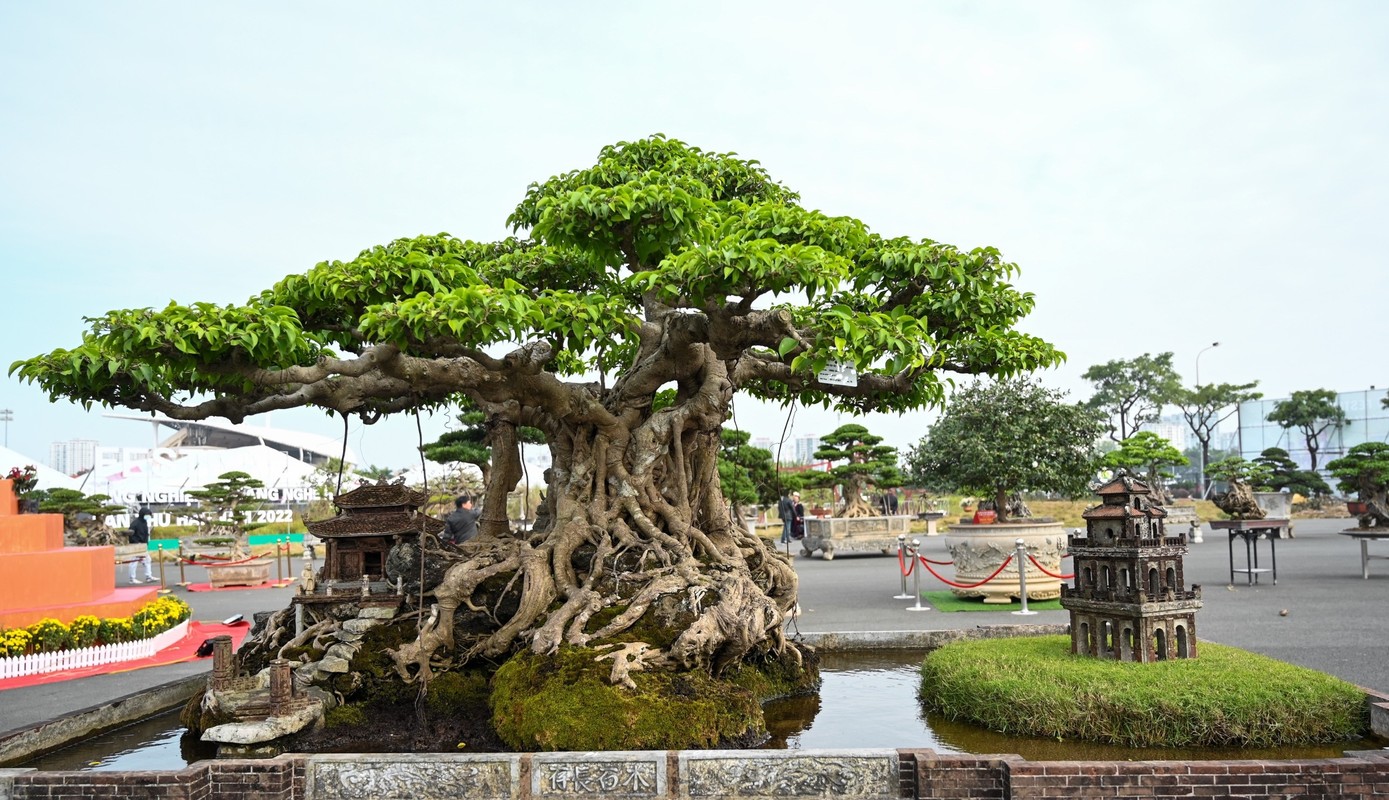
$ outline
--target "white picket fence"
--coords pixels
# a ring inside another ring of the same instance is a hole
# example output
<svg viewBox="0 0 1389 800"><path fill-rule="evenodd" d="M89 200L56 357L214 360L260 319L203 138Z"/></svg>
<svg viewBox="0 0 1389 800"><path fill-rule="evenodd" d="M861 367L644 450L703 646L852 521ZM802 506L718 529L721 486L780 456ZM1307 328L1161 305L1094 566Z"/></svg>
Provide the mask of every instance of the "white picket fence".
<svg viewBox="0 0 1389 800"><path fill-rule="evenodd" d="M169 630L144 640L76 649L0 658L0 679L10 678L75 669L147 658L182 639L188 633L189 621L185 620Z"/></svg>

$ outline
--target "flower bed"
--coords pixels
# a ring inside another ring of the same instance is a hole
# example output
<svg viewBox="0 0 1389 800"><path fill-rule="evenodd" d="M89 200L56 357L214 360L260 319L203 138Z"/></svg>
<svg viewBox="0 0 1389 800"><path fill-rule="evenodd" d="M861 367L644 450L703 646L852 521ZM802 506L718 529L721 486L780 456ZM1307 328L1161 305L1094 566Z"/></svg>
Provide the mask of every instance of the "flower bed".
<svg viewBox="0 0 1389 800"><path fill-rule="evenodd" d="M177 598L163 597L149 603L130 617L101 619L89 615L79 616L68 626L54 619L45 619L25 628L0 629L0 679L145 658L181 639L186 633L191 612L187 604Z"/></svg>

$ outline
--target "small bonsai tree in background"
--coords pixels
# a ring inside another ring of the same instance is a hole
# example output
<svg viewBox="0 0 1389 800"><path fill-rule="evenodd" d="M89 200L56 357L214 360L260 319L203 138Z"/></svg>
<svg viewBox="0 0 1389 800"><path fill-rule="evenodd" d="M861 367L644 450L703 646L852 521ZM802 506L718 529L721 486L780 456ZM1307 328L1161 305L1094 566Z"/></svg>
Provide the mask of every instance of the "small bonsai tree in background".
<svg viewBox="0 0 1389 800"><path fill-rule="evenodd" d="M1317 469L1317 459L1321 446L1321 437L1328 429L1341 427L1346 422L1346 414L1337 404L1335 393L1328 389L1294 391L1288 399L1275 403L1267 419L1290 431L1295 428L1301 432L1310 458L1310 468L1314 473Z"/></svg>
<svg viewBox="0 0 1389 800"><path fill-rule="evenodd" d="M1211 501L1222 511L1234 519L1263 519L1267 514L1258 504L1254 496L1254 491L1266 491L1271 489L1269 482L1271 472L1266 465L1248 461L1240 457L1230 457L1208 465L1207 472L1212 479L1225 482L1228 488L1225 492L1212 494Z"/></svg>
<svg viewBox="0 0 1389 800"><path fill-rule="evenodd" d="M207 484L200 490L190 490L186 494L199 500L200 506L183 514L198 520L205 536L220 538L225 537L233 539L233 557L245 557L250 554L245 528L248 513L260 505L252 490L264 487L262 481L242 471L231 471L219 475L218 480Z"/></svg>
<svg viewBox="0 0 1389 800"><path fill-rule="evenodd" d="M1320 507L1321 501L1331 493L1331 488L1319 474L1310 470L1301 470L1291 458L1289 453L1281 448L1266 448L1254 461L1268 468L1269 472L1267 483L1273 491L1285 491L1305 497L1312 507Z"/></svg>
<svg viewBox="0 0 1389 800"><path fill-rule="evenodd" d="M107 495L102 494L86 495L76 489L56 488L46 492L38 510L45 513L57 513L63 515L65 531L71 541L80 546L112 546L126 543L124 531L117 533L106 524L106 517L128 511L124 505L112 503Z"/></svg>
<svg viewBox="0 0 1389 800"><path fill-rule="evenodd" d="M1333 460L1326 465L1329 473L1338 480L1338 488L1345 493L1355 492L1358 500L1366 505L1366 512L1359 515L1359 526L1363 528L1376 528L1389 527L1389 464L1389 444L1382 442L1368 442L1352 446L1346 456Z"/></svg>
<svg viewBox="0 0 1389 800"><path fill-rule="evenodd" d="M723 493L735 518L740 520L745 517L744 508L775 505L779 499L776 473L771 452L764 448L754 447L749 444L751 433L724 427L721 431L721 448L717 464L719 478Z"/></svg>
<svg viewBox="0 0 1389 800"><path fill-rule="evenodd" d="M821 437L821 447L814 452L814 458L832 462L843 462L816 476L816 483L823 486L841 485L845 504L840 516L845 517L875 516L882 512L865 498L867 487L890 488L902 485L902 476L897 466L897 448L881 444L883 437L872 434L862 425L846 423L828 435Z"/></svg>
<svg viewBox="0 0 1389 800"><path fill-rule="evenodd" d="M1172 498L1165 486L1165 481L1175 475L1168 468L1189 464L1189 460L1166 439L1150 431L1140 431L1121 442L1120 447L1105 454L1101 459L1101 465L1116 470L1122 470L1133 476L1141 478L1148 486L1155 501L1164 505L1172 503Z"/></svg>
<svg viewBox="0 0 1389 800"><path fill-rule="evenodd" d="M1105 430L1104 419L1095 409L1065 401L1065 394L1024 379L987 384L976 383L960 390L949 403L943 415L920 442L908 451L907 462L913 482L932 489L980 495L992 499L1001 522L1009 517L1009 495L1028 491L1053 492L1075 498L1086 493L1098 467L1096 442Z"/></svg>

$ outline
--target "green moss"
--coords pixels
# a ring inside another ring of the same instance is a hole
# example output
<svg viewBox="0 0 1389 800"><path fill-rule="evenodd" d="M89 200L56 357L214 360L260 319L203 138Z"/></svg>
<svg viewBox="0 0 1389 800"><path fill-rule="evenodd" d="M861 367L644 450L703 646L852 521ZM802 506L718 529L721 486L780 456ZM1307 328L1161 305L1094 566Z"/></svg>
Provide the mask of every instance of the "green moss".
<svg viewBox="0 0 1389 800"><path fill-rule="evenodd" d="M327 728L352 727L360 727L366 725L368 716L364 708L358 704L344 704L333 707L325 714L324 723Z"/></svg>
<svg viewBox="0 0 1389 800"><path fill-rule="evenodd" d="M486 710L489 691L489 680L487 672L479 670L466 670L459 672L448 672L437 674L427 687L426 702L430 709L445 714L456 714L469 711Z"/></svg>
<svg viewBox="0 0 1389 800"><path fill-rule="evenodd" d="M1223 746L1264 747L1326 743L1358 738L1368 731L1368 714L1363 691L1337 678L1234 648L1201 641L1197 658L1138 664L1071 655L1068 636L1049 636L958 642L932 652L923 662L921 696L926 709L1002 732L1147 747Z"/></svg>
<svg viewBox="0 0 1389 800"><path fill-rule="evenodd" d="M538 656L527 652L511 657L493 676L491 702L493 724L501 739L512 749L553 751L709 748L763 736L764 728L759 699L751 691L728 680L718 680L704 673L657 671L632 673L637 690L609 684L610 660L595 661L597 653L591 649L564 647L553 656Z"/></svg>

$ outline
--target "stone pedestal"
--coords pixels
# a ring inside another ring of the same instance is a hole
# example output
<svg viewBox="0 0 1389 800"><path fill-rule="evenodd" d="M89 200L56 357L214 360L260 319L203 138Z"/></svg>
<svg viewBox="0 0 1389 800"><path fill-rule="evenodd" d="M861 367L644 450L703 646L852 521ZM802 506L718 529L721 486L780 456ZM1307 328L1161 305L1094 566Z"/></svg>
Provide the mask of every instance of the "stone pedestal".
<svg viewBox="0 0 1389 800"><path fill-rule="evenodd" d="M821 551L825 560L832 560L837 552L868 552L895 553L899 535L910 536L910 524L912 517L907 515L841 518L809 518L805 520L805 537L801 540L805 555L810 556L817 550Z"/></svg>
<svg viewBox="0 0 1389 800"><path fill-rule="evenodd" d="M946 535L946 543L954 562L956 583L976 584L989 578L1009 557L1016 554L1016 540L1023 539L1028 552L1050 571L1057 574L1065 574L1061 563L1067 547L1067 536L1062 523L1022 521L996 524L953 523ZM1020 595L1018 566L1016 557L1003 571L983 585L969 588L952 588L953 593L961 597L982 597L987 604L1008 604ZM1043 573L1029 561L1025 565L1028 600L1046 600L1060 597L1061 580Z"/></svg>
<svg viewBox="0 0 1389 800"><path fill-rule="evenodd" d="M262 558L242 562L227 564L206 564L210 584L214 589L230 586L255 586L269 581L271 560Z"/></svg>

